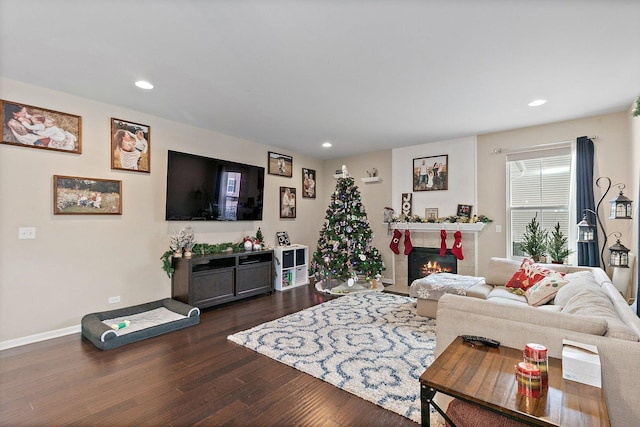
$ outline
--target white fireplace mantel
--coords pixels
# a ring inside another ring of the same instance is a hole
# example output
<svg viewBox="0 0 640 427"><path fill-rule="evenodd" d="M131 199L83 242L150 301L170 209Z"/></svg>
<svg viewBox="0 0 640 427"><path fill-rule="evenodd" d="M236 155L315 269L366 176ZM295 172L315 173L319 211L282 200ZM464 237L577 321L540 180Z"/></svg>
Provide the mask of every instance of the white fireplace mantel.
<svg viewBox="0 0 640 427"><path fill-rule="evenodd" d="M401 230L409 229L410 231L425 232L437 232L443 229L447 231L457 231L479 233L487 223L482 222L472 223L436 223L392 222L389 228Z"/></svg>

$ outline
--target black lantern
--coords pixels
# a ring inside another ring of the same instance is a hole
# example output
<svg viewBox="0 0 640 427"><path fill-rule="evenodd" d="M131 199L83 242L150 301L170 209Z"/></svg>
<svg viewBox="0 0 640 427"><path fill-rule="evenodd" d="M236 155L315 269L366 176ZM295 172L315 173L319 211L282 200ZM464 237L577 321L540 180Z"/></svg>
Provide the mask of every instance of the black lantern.
<svg viewBox="0 0 640 427"><path fill-rule="evenodd" d="M629 249L622 245L619 239L622 234L615 232L611 234L616 234L618 238L615 244L609 248L609 267L615 267L628 268L629 258Z"/></svg>
<svg viewBox="0 0 640 427"><path fill-rule="evenodd" d="M620 191L618 197L610 201L610 219L632 219L632 201L623 194L622 189L624 189L624 185L619 185Z"/></svg>
<svg viewBox="0 0 640 427"><path fill-rule="evenodd" d="M595 241L596 225L591 223L588 221L586 212L589 211L595 214L595 212L589 209L585 209L583 212L583 219L577 224L578 232L578 243L587 243Z"/></svg>

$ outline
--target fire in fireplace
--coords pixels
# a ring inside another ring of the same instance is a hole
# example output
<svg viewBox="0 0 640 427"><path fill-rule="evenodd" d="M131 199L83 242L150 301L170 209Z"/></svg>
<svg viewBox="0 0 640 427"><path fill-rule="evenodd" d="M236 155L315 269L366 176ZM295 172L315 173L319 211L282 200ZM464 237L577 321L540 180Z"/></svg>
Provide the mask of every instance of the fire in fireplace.
<svg viewBox="0 0 640 427"><path fill-rule="evenodd" d="M445 272L452 273L457 273L457 259L448 248L443 258L439 256L440 248L430 248L414 247L408 257L408 286L415 280L429 275L429 274Z"/></svg>

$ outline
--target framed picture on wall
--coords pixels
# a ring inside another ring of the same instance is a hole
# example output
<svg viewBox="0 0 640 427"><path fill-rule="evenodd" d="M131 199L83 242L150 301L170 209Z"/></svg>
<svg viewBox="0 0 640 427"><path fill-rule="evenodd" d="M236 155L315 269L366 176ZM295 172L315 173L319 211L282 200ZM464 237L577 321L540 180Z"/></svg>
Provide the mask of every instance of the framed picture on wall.
<svg viewBox="0 0 640 427"><path fill-rule="evenodd" d="M302 168L302 186L303 190L302 197L307 198L316 199L316 171L311 169Z"/></svg>
<svg viewBox="0 0 640 427"><path fill-rule="evenodd" d="M140 172L150 173L150 161L151 149L150 128L149 126L112 118L111 121L111 169L128 170Z"/></svg>
<svg viewBox="0 0 640 427"><path fill-rule="evenodd" d="M296 218L296 189L291 187L280 187L280 218Z"/></svg>
<svg viewBox="0 0 640 427"><path fill-rule="evenodd" d="M282 176L291 178L293 169L292 162L293 160L291 156L280 154L273 152L268 152L268 174Z"/></svg>
<svg viewBox="0 0 640 427"><path fill-rule="evenodd" d="M122 181L91 178L53 175L54 196L53 206L55 215L118 215L122 214Z"/></svg>
<svg viewBox="0 0 640 427"><path fill-rule="evenodd" d="M412 167L413 181L413 191L425 191L448 190L448 155L433 156L418 158L414 158Z"/></svg>
<svg viewBox="0 0 640 427"><path fill-rule="evenodd" d="M79 116L38 107L8 101L0 100L0 108L2 112L2 143L13 145L57 151L61 151L81 154L82 150L81 137L81 117Z"/></svg>

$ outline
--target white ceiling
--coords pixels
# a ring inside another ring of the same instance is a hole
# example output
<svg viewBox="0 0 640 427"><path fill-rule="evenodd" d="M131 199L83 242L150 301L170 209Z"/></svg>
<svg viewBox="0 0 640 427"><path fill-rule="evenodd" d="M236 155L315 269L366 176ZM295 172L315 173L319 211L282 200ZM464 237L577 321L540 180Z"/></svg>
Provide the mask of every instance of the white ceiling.
<svg viewBox="0 0 640 427"><path fill-rule="evenodd" d="M321 158L331 158L626 110L640 93L640 0L429 0L309 1L118 0L104 1L70 0L0 0L0 76L54 89ZM138 79L150 80L156 88L144 92L132 85ZM525 104L540 97L549 100L546 105L533 109ZM329 150L319 147L327 139L335 145Z"/></svg>

